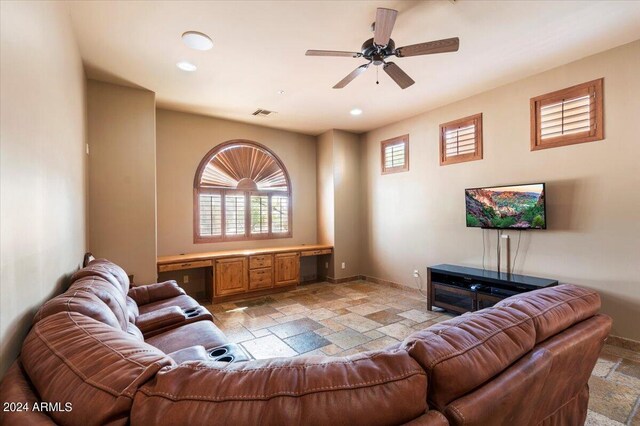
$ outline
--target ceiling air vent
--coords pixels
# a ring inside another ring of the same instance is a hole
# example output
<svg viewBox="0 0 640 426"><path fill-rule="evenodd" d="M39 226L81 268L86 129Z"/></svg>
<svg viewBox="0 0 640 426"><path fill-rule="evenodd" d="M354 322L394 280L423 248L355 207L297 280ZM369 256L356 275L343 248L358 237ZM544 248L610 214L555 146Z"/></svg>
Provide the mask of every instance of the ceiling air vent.
<svg viewBox="0 0 640 426"><path fill-rule="evenodd" d="M276 114L276 112L263 109L257 109L256 111L251 114L255 116L260 116L264 117L268 116L272 114Z"/></svg>

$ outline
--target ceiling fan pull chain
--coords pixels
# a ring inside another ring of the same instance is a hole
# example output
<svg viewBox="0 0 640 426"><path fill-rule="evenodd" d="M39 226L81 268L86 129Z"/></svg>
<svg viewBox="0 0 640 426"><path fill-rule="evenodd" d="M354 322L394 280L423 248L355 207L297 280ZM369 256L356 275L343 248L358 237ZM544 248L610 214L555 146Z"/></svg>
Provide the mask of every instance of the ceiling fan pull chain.
<svg viewBox="0 0 640 426"><path fill-rule="evenodd" d="M378 86L379 82L379 67L376 67L376 83Z"/></svg>

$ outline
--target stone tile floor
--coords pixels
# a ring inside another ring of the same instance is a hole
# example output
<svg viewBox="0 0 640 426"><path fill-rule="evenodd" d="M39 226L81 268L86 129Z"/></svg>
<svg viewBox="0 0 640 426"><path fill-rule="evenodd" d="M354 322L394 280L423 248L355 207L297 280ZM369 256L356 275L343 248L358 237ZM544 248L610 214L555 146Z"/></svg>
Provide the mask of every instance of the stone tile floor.
<svg viewBox="0 0 640 426"><path fill-rule="evenodd" d="M343 356L365 351L381 349L400 342L411 333L452 317L449 313L427 311L425 297L420 294L383 285L360 281L342 284L319 283L301 286L293 291L246 300L205 306L214 314L216 323L232 342L240 344L255 359L317 354ZM590 379L590 398L587 425L640 425L640 353L606 344Z"/></svg>

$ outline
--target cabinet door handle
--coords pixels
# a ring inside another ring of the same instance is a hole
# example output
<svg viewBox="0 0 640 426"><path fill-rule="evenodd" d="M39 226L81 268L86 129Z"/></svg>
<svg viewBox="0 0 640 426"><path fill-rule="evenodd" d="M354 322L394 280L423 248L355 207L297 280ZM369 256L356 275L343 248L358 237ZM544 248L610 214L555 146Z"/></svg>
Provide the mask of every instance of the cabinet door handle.
<svg viewBox="0 0 640 426"><path fill-rule="evenodd" d="M191 263L185 263L180 266L182 267L186 267L191 266Z"/></svg>

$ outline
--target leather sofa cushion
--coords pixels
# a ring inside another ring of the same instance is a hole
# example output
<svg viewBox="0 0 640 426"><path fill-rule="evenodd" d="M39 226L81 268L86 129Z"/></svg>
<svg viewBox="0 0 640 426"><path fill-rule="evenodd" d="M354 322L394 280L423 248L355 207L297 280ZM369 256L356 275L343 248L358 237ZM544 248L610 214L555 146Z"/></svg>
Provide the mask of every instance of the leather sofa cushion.
<svg viewBox="0 0 640 426"><path fill-rule="evenodd" d="M174 352L186 348L197 345L205 346L206 350L229 343L226 337L212 321L198 321L198 322L188 323L168 331L146 338L146 342L166 353Z"/></svg>
<svg viewBox="0 0 640 426"><path fill-rule="evenodd" d="M136 395L131 414L131 425L172 424L206 425L215 424L253 425L335 425L366 426L400 424L420 416L427 410L426 397L427 379L424 371L404 350L363 353L344 358L315 356L272 359L230 364L218 362L186 362L170 370L159 371L154 380L143 386Z"/></svg>
<svg viewBox="0 0 640 426"><path fill-rule="evenodd" d="M136 319L140 314L138 306L134 300L130 297L126 295L126 306L127 304L129 322L135 323Z"/></svg>
<svg viewBox="0 0 640 426"><path fill-rule="evenodd" d="M533 348L535 343L535 331L530 317L516 309L507 307L498 309L486 309L478 313L468 313L461 316L435 325L415 333L406 338L402 346L424 368L429 378L428 400L430 405L441 411L452 401L476 388L501 372Z"/></svg>
<svg viewBox="0 0 640 426"><path fill-rule="evenodd" d="M523 425L534 424L532 421L538 408L537 403L541 395L544 385L548 378L552 363L552 354L544 349L538 349L529 353L490 382L476 390L454 401L446 407L445 413L451 425L486 425L490 424L503 425ZM522 400L528 403L522 404Z"/></svg>
<svg viewBox="0 0 640 426"><path fill-rule="evenodd" d="M53 411L48 413L56 423L68 425L124 425L128 423L133 399L138 387L152 379L162 367L175 365L171 359L155 348L123 332L75 312L60 312L38 322L29 333L22 347L21 358L25 370L42 401L72 403L73 411Z"/></svg>
<svg viewBox="0 0 640 426"><path fill-rule="evenodd" d="M175 325L185 321L186 317L182 309L176 306L170 306L168 307L162 308L151 311L138 316L135 322L136 326L144 333L153 330Z"/></svg>
<svg viewBox="0 0 640 426"><path fill-rule="evenodd" d="M545 382L540 398L536 404L537 423L542 422L545 417L551 416L563 406L571 397L580 393L589 380L612 324L611 318L605 315L599 314L580 322L565 331L539 344L537 348L544 349L553 355L552 367L549 375L552 379ZM572 421L564 424L583 424L584 420L577 418ZM577 411L579 415L586 414L586 411Z"/></svg>
<svg viewBox="0 0 640 426"><path fill-rule="evenodd" d="M118 265L106 259L99 258L101 259L95 259L90 262L85 269L89 269L98 266L112 274L116 279L120 285L122 290L125 295L127 294L130 288L130 281L128 276L124 269Z"/></svg>
<svg viewBox="0 0 640 426"><path fill-rule="evenodd" d="M212 359L209 354L204 347L200 345L189 347L167 354L178 364L188 361L211 361Z"/></svg>
<svg viewBox="0 0 640 426"><path fill-rule="evenodd" d="M130 322L127 325L127 333L133 336L138 340L140 341L144 341L144 337L140 329L134 324Z"/></svg>
<svg viewBox="0 0 640 426"><path fill-rule="evenodd" d="M82 289L72 289L46 302L38 311L34 317L33 322L35 324L42 319L60 312L75 312L79 313L117 329L121 328L121 325L113 311L97 296L93 293Z"/></svg>
<svg viewBox="0 0 640 426"><path fill-rule="evenodd" d="M176 306L180 308L185 310L191 308L195 308L201 305L194 299L186 294L176 296L154 302L152 302L147 304L139 305L139 313L140 315L155 311L156 310L172 306Z"/></svg>
<svg viewBox="0 0 640 426"><path fill-rule="evenodd" d="M42 412L31 410L33 404L39 401L30 384L19 360L12 364L5 374L0 383L0 393L2 402L16 402L28 404L30 411L20 411L2 410L0 413L0 424L5 425L53 426L55 425L51 418Z"/></svg>
<svg viewBox="0 0 640 426"><path fill-rule="evenodd" d="M178 286L174 280L171 281L131 287L128 293L129 296L135 300L139 307L155 302L164 300L186 294L184 290Z"/></svg>
<svg viewBox="0 0 640 426"><path fill-rule="evenodd" d="M67 293L79 290L96 295L99 299L103 301L114 314L118 320L121 330L126 331L129 320L129 314L126 302L126 296L122 294L119 290L109 283L101 278L96 276L89 276L78 280L73 283Z"/></svg>
<svg viewBox="0 0 640 426"><path fill-rule="evenodd" d="M566 284L513 296L500 302L495 307L508 307L519 310L532 318L536 333L536 343L541 342L583 320L593 316L599 311L601 303L599 294L592 290L572 285Z"/></svg>

